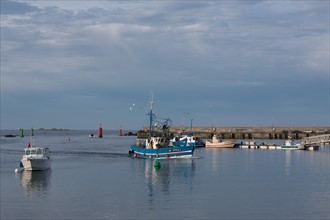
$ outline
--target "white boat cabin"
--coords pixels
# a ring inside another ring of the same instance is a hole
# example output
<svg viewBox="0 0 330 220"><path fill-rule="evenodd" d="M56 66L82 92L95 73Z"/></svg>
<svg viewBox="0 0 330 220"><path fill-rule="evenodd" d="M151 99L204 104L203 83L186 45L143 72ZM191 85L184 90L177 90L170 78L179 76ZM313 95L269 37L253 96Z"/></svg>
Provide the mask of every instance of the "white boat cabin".
<svg viewBox="0 0 330 220"><path fill-rule="evenodd" d="M217 135L215 133L212 138L212 143L218 143L222 142L221 138Z"/></svg>
<svg viewBox="0 0 330 220"><path fill-rule="evenodd" d="M165 138L163 137L151 137L150 139L146 139L146 143L145 145L147 149L157 149L165 146L167 142Z"/></svg>
<svg viewBox="0 0 330 220"><path fill-rule="evenodd" d="M38 158L43 159L41 158L50 159L50 152L49 148L44 148L33 146L34 147L29 147L24 149L24 153L23 158Z"/></svg>

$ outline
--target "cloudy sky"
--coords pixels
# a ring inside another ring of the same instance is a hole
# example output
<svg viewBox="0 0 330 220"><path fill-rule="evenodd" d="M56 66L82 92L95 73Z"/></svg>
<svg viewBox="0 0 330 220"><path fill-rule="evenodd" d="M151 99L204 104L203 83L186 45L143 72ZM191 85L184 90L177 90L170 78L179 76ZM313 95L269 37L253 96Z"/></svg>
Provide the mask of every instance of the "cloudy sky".
<svg viewBox="0 0 330 220"><path fill-rule="evenodd" d="M189 125L192 117L194 126L293 126L330 126L329 111L329 0L299 1L254 1L250 0L230 1L111 1L66 0L46 1L11 1L1 0L1 129L40 128L96 129L101 121L105 129L140 129L148 123L146 113L151 91L155 102L154 110L160 117L171 118L174 125Z"/></svg>

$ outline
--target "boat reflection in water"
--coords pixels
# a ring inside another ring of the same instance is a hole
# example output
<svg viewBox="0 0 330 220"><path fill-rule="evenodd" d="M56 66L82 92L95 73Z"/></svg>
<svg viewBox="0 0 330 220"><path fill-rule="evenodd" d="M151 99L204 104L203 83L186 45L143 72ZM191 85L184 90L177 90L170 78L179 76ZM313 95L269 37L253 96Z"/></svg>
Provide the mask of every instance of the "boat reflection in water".
<svg viewBox="0 0 330 220"><path fill-rule="evenodd" d="M187 194L191 194L193 189L193 180L195 169L194 159L190 158L185 159L176 159L164 160L160 161L161 165L160 167L154 167L154 160L145 160L145 181L147 185L148 192L149 198L149 207L151 208L155 207L155 203L160 202L159 199L166 195L171 197L179 193ZM165 207L168 206L170 207L170 199L168 199L169 204L163 204Z"/></svg>
<svg viewBox="0 0 330 220"><path fill-rule="evenodd" d="M41 196L47 194L48 191L50 187L51 172L51 168L47 170L41 171L23 171L21 174L21 182L24 189L27 195L34 195Z"/></svg>

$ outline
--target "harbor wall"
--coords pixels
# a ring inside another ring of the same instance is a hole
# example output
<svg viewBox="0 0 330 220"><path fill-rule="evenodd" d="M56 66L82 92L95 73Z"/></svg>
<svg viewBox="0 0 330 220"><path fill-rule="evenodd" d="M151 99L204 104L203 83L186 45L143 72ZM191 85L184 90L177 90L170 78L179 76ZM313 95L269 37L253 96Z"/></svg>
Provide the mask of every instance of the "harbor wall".
<svg viewBox="0 0 330 220"><path fill-rule="evenodd" d="M306 137L314 136L324 134L330 134L330 127L213 127L193 127L192 131L195 136L206 139L212 138L213 134L218 134L224 139L287 139L290 137L294 139L300 139ZM170 132L175 134L179 132L184 133L189 133L191 128L183 127L171 127Z"/></svg>

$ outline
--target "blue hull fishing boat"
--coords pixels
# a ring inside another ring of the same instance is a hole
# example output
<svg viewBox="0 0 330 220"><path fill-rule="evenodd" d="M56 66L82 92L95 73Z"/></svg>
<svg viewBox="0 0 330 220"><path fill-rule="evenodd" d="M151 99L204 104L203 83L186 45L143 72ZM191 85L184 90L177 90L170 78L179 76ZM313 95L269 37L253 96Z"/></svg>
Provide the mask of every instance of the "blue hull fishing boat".
<svg viewBox="0 0 330 220"><path fill-rule="evenodd" d="M156 149L151 149L141 148L135 145L132 145L130 151L130 155L137 158L150 159L164 159L177 158L181 158L192 157L194 149L195 148L191 146L187 146L175 147L176 146Z"/></svg>
<svg viewBox="0 0 330 220"><path fill-rule="evenodd" d="M151 96L149 118L150 122L149 127L149 137L145 139L137 139L137 143L131 146L129 151L129 155L133 157L139 158L150 159L162 159L179 158L183 158L192 157L195 147L195 146L191 144L187 144L187 139L182 140L174 142L170 140L170 135L169 131L170 123L170 119L167 119L163 122L154 120L156 117L153 113L153 101Z"/></svg>

